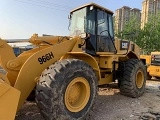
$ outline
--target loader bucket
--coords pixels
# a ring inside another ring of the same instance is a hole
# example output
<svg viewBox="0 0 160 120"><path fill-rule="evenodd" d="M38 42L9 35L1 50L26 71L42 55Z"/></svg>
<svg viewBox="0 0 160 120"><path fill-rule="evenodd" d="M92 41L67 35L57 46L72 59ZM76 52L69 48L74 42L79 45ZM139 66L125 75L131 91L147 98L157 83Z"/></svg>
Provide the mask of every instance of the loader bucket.
<svg viewBox="0 0 160 120"><path fill-rule="evenodd" d="M13 120L15 119L16 111L17 113L17 108L19 100L20 95L20 91L19 91L16 89L7 84L2 80L0 78L0 120Z"/></svg>

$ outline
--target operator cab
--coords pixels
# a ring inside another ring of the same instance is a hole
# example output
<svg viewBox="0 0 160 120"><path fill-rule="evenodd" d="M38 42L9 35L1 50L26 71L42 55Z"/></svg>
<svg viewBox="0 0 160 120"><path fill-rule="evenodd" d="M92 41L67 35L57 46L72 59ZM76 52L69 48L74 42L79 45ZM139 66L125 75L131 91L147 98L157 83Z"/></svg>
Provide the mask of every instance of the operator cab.
<svg viewBox="0 0 160 120"><path fill-rule="evenodd" d="M114 40L113 21L113 12L94 3L89 3L91 4L88 4L73 10L70 14L70 35L73 36L85 36L85 45L83 46L86 53L93 55L96 55L98 51L99 52L110 52L115 53L116 51L114 44Z"/></svg>

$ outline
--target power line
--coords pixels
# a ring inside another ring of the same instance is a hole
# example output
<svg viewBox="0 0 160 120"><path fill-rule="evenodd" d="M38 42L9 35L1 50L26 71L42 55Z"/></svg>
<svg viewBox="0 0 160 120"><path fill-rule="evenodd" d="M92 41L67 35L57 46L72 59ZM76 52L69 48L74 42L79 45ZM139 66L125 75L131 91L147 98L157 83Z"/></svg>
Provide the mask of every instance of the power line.
<svg viewBox="0 0 160 120"><path fill-rule="evenodd" d="M35 0L30 0L28 1L33 1L33 2L45 4L50 6L54 6L59 8L59 7L67 9L69 9L69 10L73 8L69 6L59 5L61 4L53 4L53 3L42 0L37 0L39 1Z"/></svg>
<svg viewBox="0 0 160 120"><path fill-rule="evenodd" d="M59 4L54 4L52 3L53 6L50 5L49 2L42 1L44 2L41 1L37 2L38 1L30 1L32 0L28 1L15 0L15 1L20 2L26 4L34 5L37 6L51 9L62 11L69 12L70 11L68 6L68 9L66 8L67 6L57 5ZM45 2L45 4L41 4L41 3ZM56 8L56 6L57 6L57 7ZM58 9L58 7L59 7L59 8Z"/></svg>

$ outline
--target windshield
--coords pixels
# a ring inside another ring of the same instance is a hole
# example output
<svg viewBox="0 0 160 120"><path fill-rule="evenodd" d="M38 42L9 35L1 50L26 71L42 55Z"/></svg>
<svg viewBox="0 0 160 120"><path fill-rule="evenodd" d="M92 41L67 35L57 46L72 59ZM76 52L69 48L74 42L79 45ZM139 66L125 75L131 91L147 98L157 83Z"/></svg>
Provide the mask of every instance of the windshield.
<svg viewBox="0 0 160 120"><path fill-rule="evenodd" d="M81 34L84 33L85 24L84 21L85 23L86 12L86 8L84 8L79 10L78 10L72 13L71 19L70 32L71 37L72 36L76 36Z"/></svg>

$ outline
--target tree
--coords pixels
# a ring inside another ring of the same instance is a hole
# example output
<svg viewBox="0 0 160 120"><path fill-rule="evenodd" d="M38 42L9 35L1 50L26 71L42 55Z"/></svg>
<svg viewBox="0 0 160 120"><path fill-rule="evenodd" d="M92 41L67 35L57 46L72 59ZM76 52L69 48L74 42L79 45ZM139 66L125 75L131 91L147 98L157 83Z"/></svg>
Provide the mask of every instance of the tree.
<svg viewBox="0 0 160 120"><path fill-rule="evenodd" d="M135 16L131 17L129 21L126 22L124 27L123 31L122 31L115 35L115 36L120 38L122 39L126 39L134 42L138 45L139 45L142 50L143 48L144 53L149 53L153 51L160 51L160 13L155 14L157 15L150 14L148 17L148 21L145 25L143 29L140 29L140 23ZM127 35L124 34L128 33L127 34Z"/></svg>
<svg viewBox="0 0 160 120"><path fill-rule="evenodd" d="M139 19L135 16L134 16L130 17L130 18L127 22L126 20L123 30L117 34L115 34L115 36L122 39L126 39L134 42L140 46L141 46L142 42L141 44L142 35L143 37L142 32L142 30L140 28L140 23Z"/></svg>
<svg viewBox="0 0 160 120"><path fill-rule="evenodd" d="M148 21L145 25L143 29L142 28L143 38L141 40L143 44L143 46L141 46L142 48L145 52L149 52L149 53L153 51L160 51L160 13L159 13L156 15L150 14L148 17Z"/></svg>

